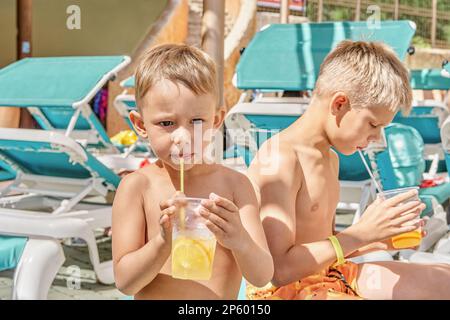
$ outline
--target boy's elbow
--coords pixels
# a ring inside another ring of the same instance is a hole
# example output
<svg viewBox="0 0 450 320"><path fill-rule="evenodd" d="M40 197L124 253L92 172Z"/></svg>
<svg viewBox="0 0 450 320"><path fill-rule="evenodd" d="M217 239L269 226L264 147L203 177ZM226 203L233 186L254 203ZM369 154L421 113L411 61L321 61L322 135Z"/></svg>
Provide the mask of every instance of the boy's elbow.
<svg viewBox="0 0 450 320"><path fill-rule="evenodd" d="M274 268L272 259L270 259L270 263L267 263L266 266L267 266L263 272L259 272L259 276L253 277L251 280L253 281L249 281L253 286L258 287L263 287L265 286L272 280L274 272Z"/></svg>
<svg viewBox="0 0 450 320"><path fill-rule="evenodd" d="M274 286L279 287L290 284L291 282L296 281L292 279L292 267L285 263L277 263L276 262L272 280L271 281Z"/></svg>
<svg viewBox="0 0 450 320"><path fill-rule="evenodd" d="M129 296L133 296L139 292L139 290L132 282L129 278L123 275L116 267L114 270L114 275L115 285L118 290L122 293Z"/></svg>
<svg viewBox="0 0 450 320"><path fill-rule="evenodd" d="M121 279L119 278L121 277L116 277L115 280L115 285L118 290L122 293L128 296L134 296L138 291L129 283Z"/></svg>
<svg viewBox="0 0 450 320"><path fill-rule="evenodd" d="M295 281L298 281L315 273L309 269L305 269L297 270L293 269L292 266L286 263L279 263L275 265L274 275L271 282L274 286L279 287L287 285Z"/></svg>
<svg viewBox="0 0 450 320"><path fill-rule="evenodd" d="M275 270L271 282L274 286L279 287L289 284L289 282L287 279L287 277L284 270L281 269L283 268L275 268Z"/></svg>
<svg viewBox="0 0 450 320"><path fill-rule="evenodd" d="M251 284L256 287L263 287L267 285L270 282L272 278L273 272L267 275L264 275L260 277L252 279Z"/></svg>

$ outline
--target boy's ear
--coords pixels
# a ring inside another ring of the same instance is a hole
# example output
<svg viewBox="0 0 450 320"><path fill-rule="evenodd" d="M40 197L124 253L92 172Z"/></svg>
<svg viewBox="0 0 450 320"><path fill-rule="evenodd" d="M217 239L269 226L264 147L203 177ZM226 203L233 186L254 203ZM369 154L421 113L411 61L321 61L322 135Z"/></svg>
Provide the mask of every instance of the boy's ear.
<svg viewBox="0 0 450 320"><path fill-rule="evenodd" d="M336 123L338 127L339 127L343 117L346 113L350 111L350 105L348 97L345 93L341 92L336 92L333 96L331 100L330 110L332 115L336 117Z"/></svg>
<svg viewBox="0 0 450 320"><path fill-rule="evenodd" d="M137 111L130 111L129 116L130 120L132 123L135 130L138 134L140 136L143 138L147 138L148 136L142 117Z"/></svg>
<svg viewBox="0 0 450 320"><path fill-rule="evenodd" d="M226 112L226 110L224 106L221 106L216 112L214 118L214 124L213 122L214 129L216 129L220 128L224 120Z"/></svg>

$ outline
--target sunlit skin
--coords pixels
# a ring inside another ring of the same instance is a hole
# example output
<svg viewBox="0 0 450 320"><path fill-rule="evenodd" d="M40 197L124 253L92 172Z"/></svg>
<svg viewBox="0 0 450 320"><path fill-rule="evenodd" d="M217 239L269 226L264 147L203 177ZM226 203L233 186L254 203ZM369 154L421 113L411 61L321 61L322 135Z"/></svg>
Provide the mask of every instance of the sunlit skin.
<svg viewBox="0 0 450 320"><path fill-rule="evenodd" d="M155 163L147 166L125 177L120 184L113 206L113 257L116 285L121 291L138 299L236 299L243 276L250 282L260 286L269 282L273 274L273 263L259 218L257 198L249 179L244 175L218 164L210 164L207 153L212 134L221 126L224 116L224 108L216 108L216 98L210 94L196 94L183 85L165 79L154 84L138 104L142 113L132 112L130 118L138 134L149 142L158 159ZM215 235L217 242L211 279L203 281L175 279L171 277L171 251L172 237L171 220L181 202L180 185L179 159L184 157L184 188L186 196L204 198L200 212L206 221L206 225ZM199 135L193 133L197 128L201 131ZM203 137L198 141L197 136Z"/></svg>
<svg viewBox="0 0 450 320"><path fill-rule="evenodd" d="M313 97L305 114L274 138L279 139L279 149L270 148L271 140L262 145L249 169L249 175L259 189L261 200L261 217L269 246L274 259L275 271L272 283L277 286L285 285L321 271L336 261L336 252L327 237L335 234L334 223L336 208L339 201L339 165L338 156L330 147L348 155L354 153L357 149L366 147L369 142L379 140L382 128L392 121L395 112L386 107L377 107L362 109L352 108L348 98L342 91L321 98ZM443 279L450 279L450 267L442 265L424 265L395 262L379 262L360 264L357 282L359 291L364 298L375 299L450 299L450 288ZM346 257L356 256L376 250L393 250L390 238L395 235L414 230L425 223L418 216L426 206L418 200L399 205L404 200L414 195L412 191L385 201L376 200L366 210L359 222L336 234ZM262 174L267 159L279 169L272 174Z"/></svg>

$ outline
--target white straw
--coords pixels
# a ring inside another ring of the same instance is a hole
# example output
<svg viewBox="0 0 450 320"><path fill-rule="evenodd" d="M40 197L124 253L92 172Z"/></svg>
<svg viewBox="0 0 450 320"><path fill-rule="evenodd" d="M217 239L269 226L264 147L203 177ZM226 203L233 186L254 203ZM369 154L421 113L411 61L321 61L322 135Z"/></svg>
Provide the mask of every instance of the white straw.
<svg viewBox="0 0 450 320"><path fill-rule="evenodd" d="M359 154L371 178L375 185L375 186L379 193L381 193L383 192L381 186L379 185L367 163L360 149L358 149Z"/></svg>

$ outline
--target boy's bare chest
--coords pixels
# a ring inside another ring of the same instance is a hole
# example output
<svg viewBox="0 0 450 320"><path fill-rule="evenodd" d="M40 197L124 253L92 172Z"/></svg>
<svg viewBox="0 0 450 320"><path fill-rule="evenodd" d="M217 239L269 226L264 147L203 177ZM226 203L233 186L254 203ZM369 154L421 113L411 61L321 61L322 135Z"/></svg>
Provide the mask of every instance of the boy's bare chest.
<svg viewBox="0 0 450 320"><path fill-rule="evenodd" d="M155 223L159 220L161 214L160 205L162 203L173 197L176 191L180 190L180 185L175 185L168 179L164 177L153 178L152 185L144 194L144 205L147 224L149 228L148 232L150 237L151 236L159 231L159 223ZM208 199L210 194L211 193L215 193L228 199L232 200L233 198L232 188L226 188L226 185L218 178L212 178L186 182L185 181L184 192L187 197L200 198Z"/></svg>
<svg viewBox="0 0 450 320"><path fill-rule="evenodd" d="M318 236L322 237L329 235L330 230L335 215L335 211L339 200L339 186L338 173L331 163L323 162L315 162L309 163L305 162L301 164L303 170L301 187L297 194L296 201L296 211L297 227L298 231L305 235Z"/></svg>

